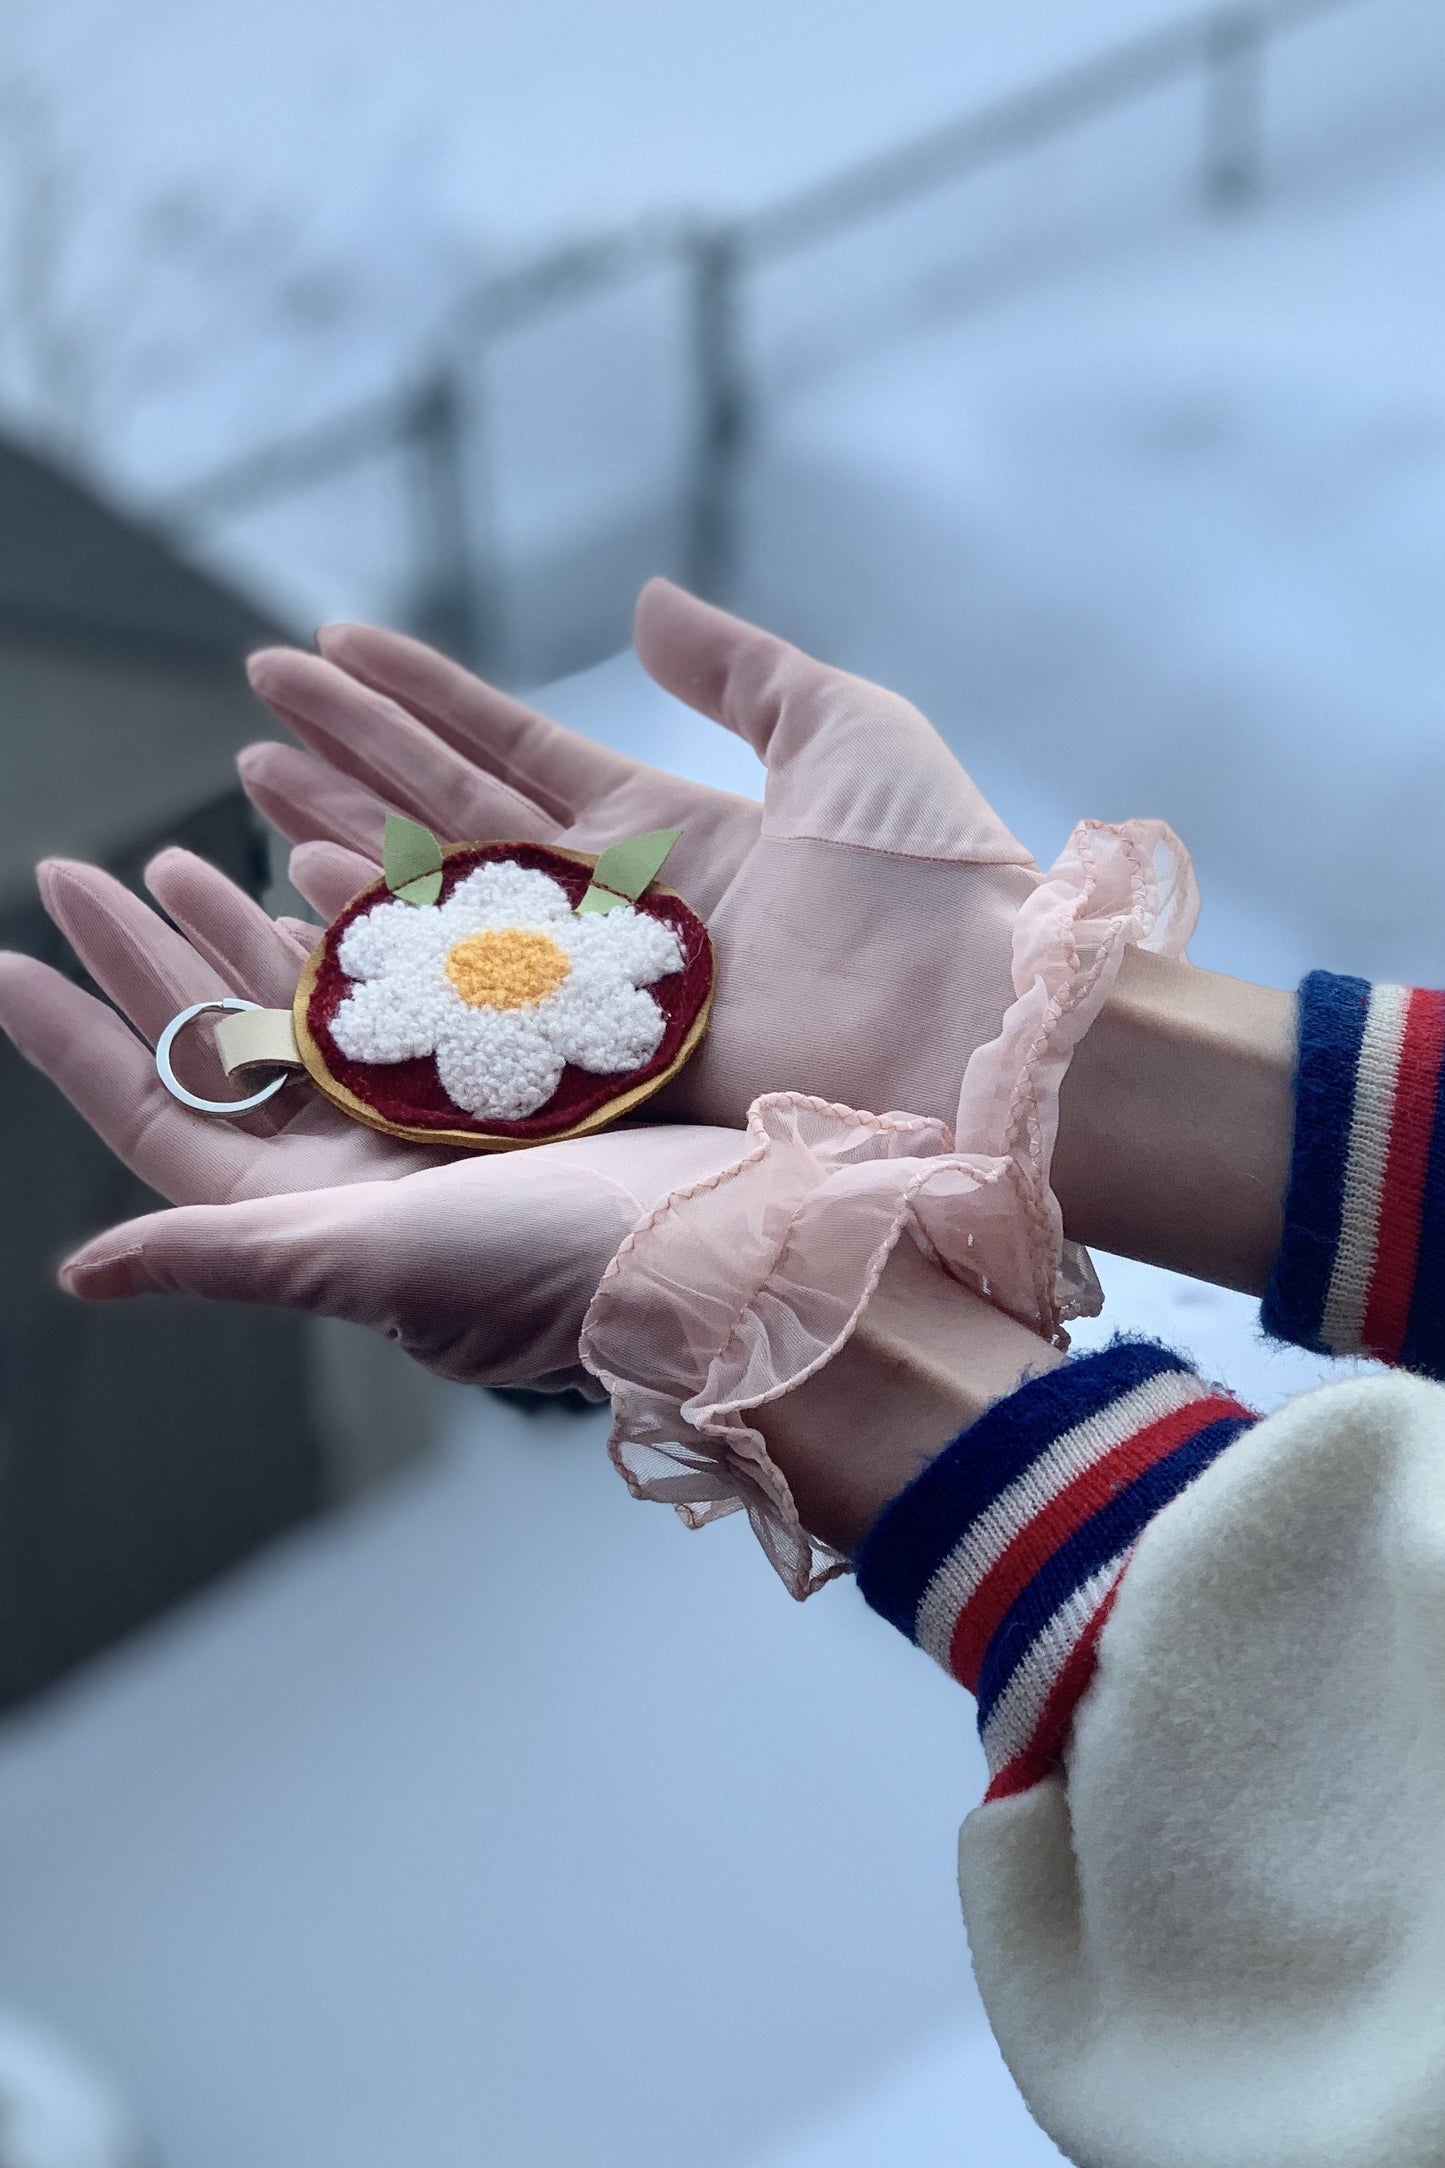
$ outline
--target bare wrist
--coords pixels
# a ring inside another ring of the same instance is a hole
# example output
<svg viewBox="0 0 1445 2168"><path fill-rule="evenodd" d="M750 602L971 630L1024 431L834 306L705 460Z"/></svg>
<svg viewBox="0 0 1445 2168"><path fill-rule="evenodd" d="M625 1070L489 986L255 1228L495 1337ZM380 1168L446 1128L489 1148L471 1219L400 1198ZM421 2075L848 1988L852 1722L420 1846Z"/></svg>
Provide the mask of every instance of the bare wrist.
<svg viewBox="0 0 1445 2168"><path fill-rule="evenodd" d="M840 1551L851 1555L886 1503L991 1404L1013 1390L1024 1376L1052 1368L1062 1359L1058 1350L945 1274L907 1237L898 1244L853 1335L831 1362L794 1391L756 1412L772 1458L786 1477L804 1526Z"/></svg>
<svg viewBox="0 0 1445 2168"><path fill-rule="evenodd" d="M1142 952L1130 950L1108 1004L1078 1048L1063 1087L1053 1178L1068 1234L1076 1240L1253 1294L1263 1291L1278 1247L1292 1136L1295 997Z"/></svg>

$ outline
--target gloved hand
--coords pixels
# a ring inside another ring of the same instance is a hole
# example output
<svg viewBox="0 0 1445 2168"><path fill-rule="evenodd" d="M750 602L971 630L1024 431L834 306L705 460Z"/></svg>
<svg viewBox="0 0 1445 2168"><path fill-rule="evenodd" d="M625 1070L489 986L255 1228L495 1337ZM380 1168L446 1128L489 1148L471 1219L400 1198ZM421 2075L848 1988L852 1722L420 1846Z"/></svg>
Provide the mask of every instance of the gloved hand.
<svg viewBox="0 0 1445 2168"><path fill-rule="evenodd" d="M660 684L746 739L768 765L764 806L676 778L573 735L407 637L349 624L322 630L320 658L289 650L263 651L250 664L253 687L319 756L267 743L242 754L241 772L254 802L300 847L292 860L295 884L328 919L377 871L385 811L401 810L427 823L445 840L536 839L594 852L632 833L679 824L683 832L662 875L710 923L722 965L706 1042L655 1108L672 1119L740 1124L758 1094L789 1088L877 1111L898 1108L956 1125L964 1067L974 1050L994 1037L1014 994L1010 943L1020 907L1038 884L1039 871L923 717L903 699L834 669L659 580L644 589L635 621L638 655Z"/></svg>
<svg viewBox="0 0 1445 2168"><path fill-rule="evenodd" d="M140 1177L179 1205L100 1235L61 1268L64 1285L90 1299L172 1291L293 1307L373 1326L444 1377L484 1384L559 1387L599 1378L613 1399L612 1457L636 1494L671 1502L693 1525L742 1506L785 1582L800 1597L842 1567L838 1553L804 1529L787 1483L771 1459L756 1415L828 1364L852 1334L896 1246L911 1233L946 1287L972 1283L1025 1319L1052 1319L1058 1245L1034 1229L1013 1157L955 1151L946 1127L916 1116L862 1114L797 1093L759 1097L746 1132L677 1124L629 1129L504 1155L450 1155L409 1146L352 1122L299 1080L253 1116L234 1121L188 1110L164 1090L146 1047L113 1011L35 960L0 955L0 1023ZM53 861L40 872L44 902L97 981L148 1040L182 1007L234 993L270 1006L287 1002L317 929L268 916L205 863L173 850L149 868L148 879L179 933L100 871ZM213 1050L185 1080L207 1096L227 1097Z"/></svg>
<svg viewBox="0 0 1445 2168"><path fill-rule="evenodd" d="M193 1112L172 1099L158 1078L150 1052L119 1015L44 965L20 955L0 955L0 1022L23 1054L49 1076L134 1172L178 1206L107 1231L66 1262L62 1282L87 1299L172 1292L285 1306L352 1320L380 1330L441 1376L485 1385L594 1386L577 1363L578 1333L601 1276L627 1234L665 1194L735 1162L744 1146L737 1132L671 1126L628 1129L515 1153L455 1156L406 1145L347 1119L301 1080L242 1123ZM211 866L173 849L150 867L147 882L182 934L100 870L54 860L40 870L44 903L95 979L150 1043L181 1007L231 993L269 1006L287 1004L317 929L270 918ZM188 1078L205 1094L232 1095L212 1054L210 1074ZM192 1061L205 1043L200 1025L190 1033Z"/></svg>

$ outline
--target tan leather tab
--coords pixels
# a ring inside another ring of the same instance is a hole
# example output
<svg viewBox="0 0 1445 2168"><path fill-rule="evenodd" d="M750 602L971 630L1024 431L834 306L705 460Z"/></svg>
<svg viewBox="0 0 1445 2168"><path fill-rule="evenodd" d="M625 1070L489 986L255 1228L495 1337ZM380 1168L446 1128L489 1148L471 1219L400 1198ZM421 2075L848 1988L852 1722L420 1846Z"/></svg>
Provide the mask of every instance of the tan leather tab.
<svg viewBox="0 0 1445 2168"><path fill-rule="evenodd" d="M252 1009L228 1013L214 1026L214 1042L228 1080L258 1069L302 1068L290 1010L275 1009Z"/></svg>

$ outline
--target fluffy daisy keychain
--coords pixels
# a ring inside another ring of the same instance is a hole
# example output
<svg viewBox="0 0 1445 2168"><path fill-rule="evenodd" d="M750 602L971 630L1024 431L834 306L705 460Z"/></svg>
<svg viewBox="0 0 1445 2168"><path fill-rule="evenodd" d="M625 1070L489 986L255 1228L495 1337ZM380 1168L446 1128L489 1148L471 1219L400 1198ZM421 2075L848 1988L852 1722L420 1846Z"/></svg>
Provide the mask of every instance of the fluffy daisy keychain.
<svg viewBox="0 0 1445 2168"><path fill-rule="evenodd" d="M199 1111L235 1117L263 1104L302 1068L327 1098L359 1122L413 1141L500 1151L588 1134L639 1107L685 1064L706 1031L715 964L707 928L686 903L654 881L680 831L660 830L613 845L596 860L554 846L505 842L443 849L429 828L395 815L386 824L382 879L357 895L325 932L303 971L289 1012L232 1000L193 1004L170 1022L156 1047L157 1072L174 1096ZM272 1072L249 1097L226 1101L200 1098L178 1082L172 1060L176 1040L194 1019L221 1010L214 1043L228 1078Z"/></svg>

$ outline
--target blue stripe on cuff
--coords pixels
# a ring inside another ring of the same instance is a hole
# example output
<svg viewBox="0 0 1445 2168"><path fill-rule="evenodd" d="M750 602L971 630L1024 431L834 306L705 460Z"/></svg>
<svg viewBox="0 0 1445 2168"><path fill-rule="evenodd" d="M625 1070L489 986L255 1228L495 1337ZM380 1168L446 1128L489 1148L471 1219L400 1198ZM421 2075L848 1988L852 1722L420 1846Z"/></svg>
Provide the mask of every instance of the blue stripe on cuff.
<svg viewBox="0 0 1445 2168"><path fill-rule="evenodd" d="M981 1729L1016 1669L1050 1621L1088 1579L1112 1560L1123 1556L1154 1517L1190 1486L1245 1429L1252 1427L1253 1417L1221 1417L1190 1437L1119 1492L1058 1549L1044 1570L1030 1582L996 1627L981 1665L977 1688L978 1721Z"/></svg>
<svg viewBox="0 0 1445 2168"><path fill-rule="evenodd" d="M1320 1331L1341 1227L1343 1187L1360 1052L1367 1021L1371 987L1366 980L1315 971L1300 986L1294 1136L1281 1245L1261 1307L1261 1324L1271 1336L1323 1353Z"/></svg>
<svg viewBox="0 0 1445 2168"><path fill-rule="evenodd" d="M912 1640L921 1596L965 1529L1059 1437L1152 1377L1193 1369L1183 1358L1154 1342L1119 1339L1103 1350L1072 1358L1048 1374L1027 1380L968 1427L885 1508L861 1544L854 1562L858 1584L866 1601Z"/></svg>

